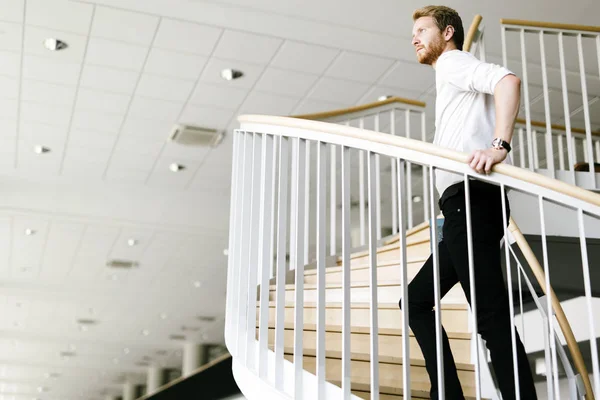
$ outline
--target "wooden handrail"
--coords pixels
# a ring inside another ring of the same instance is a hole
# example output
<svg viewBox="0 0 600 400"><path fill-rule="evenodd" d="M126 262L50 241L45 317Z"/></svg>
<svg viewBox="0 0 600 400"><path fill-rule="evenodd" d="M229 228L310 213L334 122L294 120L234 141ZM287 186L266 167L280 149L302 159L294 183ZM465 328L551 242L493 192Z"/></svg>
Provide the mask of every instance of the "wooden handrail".
<svg viewBox="0 0 600 400"><path fill-rule="evenodd" d="M586 389L586 399L590 400L594 400L594 395L586 366L574 335L563 309L553 289L550 288L552 307L562 332L565 338L576 369L582 378ZM509 229L525 258L543 292L548 295L545 279L545 274L537 258L517 225L511 217L509 227ZM592 337L591 340L596 340Z"/></svg>
<svg viewBox="0 0 600 400"><path fill-rule="evenodd" d="M565 126L557 124L551 124L552 129L566 132L567 128ZM541 121L531 121L531 126L546 128L546 123ZM571 132L576 133L585 134L587 133L585 129L571 127ZM526 119L517 118L515 123L526 125ZM593 131L590 133L594 136L600 136L600 131Z"/></svg>
<svg viewBox="0 0 600 400"><path fill-rule="evenodd" d="M239 123L254 123L303 129L327 133L340 136L364 140L408 149L427 154L444 158L462 163L467 163L469 154L456 151L417 140L402 137L338 124L284 117L259 115L242 115L237 118ZM600 207L600 195L584 189L545 176L528 170L505 164L496 164L491 171L552 190Z"/></svg>
<svg viewBox="0 0 600 400"><path fill-rule="evenodd" d="M479 28L479 26L482 20L482 16L478 14L476 14L471 24L468 32L465 38L463 46L463 50L467 52L469 52L476 35Z"/></svg>
<svg viewBox="0 0 600 400"><path fill-rule="evenodd" d="M569 24L556 23L546 22L532 21L512 19L501 19L500 22L503 25L513 25L530 27L566 30L581 31L589 32L600 33L600 26L592 26Z"/></svg>
<svg viewBox="0 0 600 400"><path fill-rule="evenodd" d="M426 108L426 103L421 101L403 98L394 96L387 99L358 106L355 106L347 108L323 112L291 116L291 118L314 120L321 120L367 110L376 108L385 105L395 103L399 103Z"/></svg>

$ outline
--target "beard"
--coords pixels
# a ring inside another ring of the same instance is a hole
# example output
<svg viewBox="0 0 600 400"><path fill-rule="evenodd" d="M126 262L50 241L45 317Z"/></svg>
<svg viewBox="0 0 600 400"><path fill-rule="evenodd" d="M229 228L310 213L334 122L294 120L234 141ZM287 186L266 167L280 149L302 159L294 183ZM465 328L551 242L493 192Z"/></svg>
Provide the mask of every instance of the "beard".
<svg viewBox="0 0 600 400"><path fill-rule="evenodd" d="M439 57L443 52L445 45L444 41L440 36L439 40L432 41L429 46L422 51L417 53L417 58L420 64L432 65L435 61L436 62Z"/></svg>

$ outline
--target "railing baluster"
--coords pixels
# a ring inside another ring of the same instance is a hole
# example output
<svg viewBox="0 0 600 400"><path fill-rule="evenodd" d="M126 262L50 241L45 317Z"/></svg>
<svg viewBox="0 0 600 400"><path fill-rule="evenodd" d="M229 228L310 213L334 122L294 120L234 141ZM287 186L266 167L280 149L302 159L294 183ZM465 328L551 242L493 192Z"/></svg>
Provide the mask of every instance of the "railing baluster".
<svg viewBox="0 0 600 400"><path fill-rule="evenodd" d="M537 135L537 131L535 130L534 129L532 135L533 139L533 143L532 141L533 147L533 154L534 168L535 170L539 169L539 157L538 150Z"/></svg>
<svg viewBox="0 0 600 400"><path fill-rule="evenodd" d="M519 152L520 166L521 168L525 168L525 148L526 144L524 141L523 133L523 129L519 127L518 131L519 147Z"/></svg>
<svg viewBox="0 0 600 400"><path fill-rule="evenodd" d="M236 262L236 250L238 247L237 236L238 226L240 207L239 201L240 197L240 190L242 175L240 174L243 158L243 138L242 133L236 130L233 136L232 180L231 200L230 205L230 222L228 254L227 296L226 315L226 326L225 333L228 335L227 340L228 347L231 346L230 351L235 351L236 340L231 335L234 331L234 316L237 316L237 300L232 293L237 293L237 277L239 273Z"/></svg>
<svg viewBox="0 0 600 400"><path fill-rule="evenodd" d="M311 159L310 154L311 142L306 140L305 163L305 199L304 228L304 259L306 263L310 262L309 257L310 223L310 170Z"/></svg>
<svg viewBox="0 0 600 400"><path fill-rule="evenodd" d="M330 242L330 252L329 254L333 256L337 253L336 245L337 211L337 178L336 151L337 145L330 145L331 154L330 159L331 164L330 171Z"/></svg>
<svg viewBox="0 0 600 400"><path fill-rule="evenodd" d="M376 228L377 208L379 205L376 201L375 185L376 177L376 155L369 151L367 164L368 168L368 190L369 212L369 278L370 300L370 380L371 400L379 400L379 363L378 336L379 332L378 327L378 292L377 269L377 235Z"/></svg>
<svg viewBox="0 0 600 400"><path fill-rule="evenodd" d="M295 147L296 155L294 158L297 164L295 169L297 173L294 184L296 187L296 197L291 200L295 203L294 209L296 212L296 242L291 242L291 247L295 248L296 259L295 260L295 277L294 338L294 353L295 381L295 398L303 399L303 346L304 324L304 267L306 260L303 258L302 253L304 246L304 226L305 214L304 201L305 167L304 169L306 141L305 139L296 139L297 142Z"/></svg>
<svg viewBox="0 0 600 400"><path fill-rule="evenodd" d="M517 356L517 349L514 316L513 282L512 281L512 269L510 261L510 255L509 250L510 242L508 236L508 223L509 223L507 214L506 193L504 184L501 184L501 198L504 234L505 258L507 276L509 304L510 320L511 340L515 389L516 400L521 400L520 391L519 370Z"/></svg>
<svg viewBox="0 0 600 400"><path fill-rule="evenodd" d="M277 264L276 281L276 315L275 338L275 385L277 389L283 390L284 386L284 376L283 372L285 308L285 290L287 238L288 199L289 149L289 138L282 136L279 139L279 172L277 234L277 243L276 260Z"/></svg>
<svg viewBox="0 0 600 400"><path fill-rule="evenodd" d="M596 158L594 159L599 160L600 160L600 141L598 140L597 139L594 143L595 154Z"/></svg>
<svg viewBox="0 0 600 400"><path fill-rule="evenodd" d="M548 288L546 295L547 304L546 305L548 312L548 335L550 343L552 367L553 377L554 389L556 397L559 400L560 398L557 363L556 344L553 339L554 335L552 299L552 292L550 284L550 276L546 235L543 196L538 196L540 215L541 235L542 239L543 261L546 281L545 279L546 288Z"/></svg>
<svg viewBox="0 0 600 400"><path fill-rule="evenodd" d="M477 305L476 294L473 246L472 218L471 213L469 175L464 173L465 209L467 230L467 245L469 277L470 292L473 330L472 335L472 339L475 345L475 373L476 395L477 400L481 400L481 375L479 357L478 322L477 317ZM437 247L437 236L435 236L432 245ZM440 311L436 310L436 314Z"/></svg>
<svg viewBox="0 0 600 400"><path fill-rule="evenodd" d="M564 51L563 33L559 31L558 36L559 57L561 78L562 95L563 99L564 120L566 131L567 154L568 162L568 169L570 173L571 184L575 184L575 175L574 166L576 162L576 156L573 135L572 137L568 92L566 75L566 71Z"/></svg>
<svg viewBox="0 0 600 400"><path fill-rule="evenodd" d="M407 205L407 216L408 228L413 228L413 220L412 183L412 164L409 162L407 162L407 173L406 177L407 191L407 196L408 200ZM406 137L410 139L410 129L411 131L410 120L411 112L408 108L405 112L405 123Z"/></svg>
<svg viewBox="0 0 600 400"><path fill-rule="evenodd" d="M427 169L425 165L423 165L422 172L423 195L422 197L423 201L424 221L428 221L430 217L429 214L429 193L428 176ZM427 142L426 131L426 123L425 112L421 112L422 142Z"/></svg>
<svg viewBox="0 0 600 400"><path fill-rule="evenodd" d="M257 294L257 283L259 263L259 256L258 252L259 244L259 236L251 234L250 236L248 266L247 299L246 305L247 309L246 352L246 363L248 368L257 370L256 361L256 322ZM252 173L251 202L250 210L251 216L250 222L251 232L255 232L259 229L260 219L260 208L261 186L264 174L262 169L264 153L262 151L263 135L259 133L254 133Z"/></svg>
<svg viewBox="0 0 600 400"><path fill-rule="evenodd" d="M275 182L276 160L274 150L274 145L275 141L273 136L265 134L263 141L263 177L261 183L261 212L259 232L259 238L262 239L259 250L259 267L261 272L259 330L259 375L262 379L266 379L268 375L268 341L270 306L269 298L270 278L270 274L272 270L273 258L273 244L271 239L273 235L275 187Z"/></svg>
<svg viewBox="0 0 600 400"><path fill-rule="evenodd" d="M541 62L542 74L543 90L546 130L545 138L546 168L549 169L551 178L555 178L554 156L552 136L551 116L548 86L548 81L546 61L546 55L544 39L544 31L540 29L539 35Z"/></svg>
<svg viewBox="0 0 600 400"><path fill-rule="evenodd" d="M238 302L238 317L237 350L241 363L245 365L246 361L246 354L243 350L246 331L247 299L247 291L248 269L247 264L244 265L249 258L249 246L251 229L250 225L251 209L250 211L251 201L250 195L252 184L253 142L254 134L246 132L244 145L245 149L244 154L244 181L242 195L242 200L241 215L242 221L240 239L240 253L238 259L240 263L240 270L238 286L239 293Z"/></svg>
<svg viewBox="0 0 600 400"><path fill-rule="evenodd" d="M351 206L351 201L350 197L351 185L350 148L343 146L341 155L342 159L342 257L343 279L342 287L343 293L343 302L342 306L343 310L342 343L342 380L343 400L349 400L351 397L351 292L351 270L350 259L352 247L351 238L351 220L350 216Z"/></svg>
<svg viewBox="0 0 600 400"><path fill-rule="evenodd" d="M325 263L326 251L326 195L327 191L326 187L327 175L327 144L322 142L318 142L317 147L317 225L317 292L317 340L316 363L317 387L317 399L322 400L324 396L326 371L325 370L325 335L326 313L326 267Z"/></svg>
<svg viewBox="0 0 600 400"><path fill-rule="evenodd" d="M380 155L375 153L375 191L376 213L376 228L377 234L376 236L378 240L382 238L381 219L381 182ZM377 113L374 118L375 127L375 131L378 132L380 131L379 122L379 113Z"/></svg>
<svg viewBox="0 0 600 400"><path fill-rule="evenodd" d="M397 181L396 177L397 173L396 166L397 168L397 162L394 158L390 158L391 176L391 187L392 209L392 234L396 234L399 232L398 225L397 204L398 204ZM396 136L395 127L395 109L390 110L390 131L392 136Z"/></svg>
<svg viewBox="0 0 600 400"><path fill-rule="evenodd" d="M508 69L507 60L507 56L506 35L506 28L503 24L501 27L501 42L502 52L503 66Z"/></svg>
<svg viewBox="0 0 600 400"><path fill-rule="evenodd" d="M590 167L589 172L590 181L594 188L596 188L594 162L593 147L590 118L589 104L584 60L582 39L582 35L580 32L577 36L577 47L578 51L580 72L584 118L587 146L583 149L587 154L587 156Z"/></svg>
<svg viewBox="0 0 600 400"><path fill-rule="evenodd" d="M405 175L406 173L406 162L397 158L398 170L398 205L399 225L401 228L399 232L399 245L400 251L399 258L401 270L401 300L403 305L402 310L402 356L403 360L410 360L409 309L409 304L408 285L409 283L407 271L407 254L406 231L404 228L406 225L406 202L410 200L405 197L406 187ZM410 366L410 362L403 362L403 388L404 398L410 398L411 391Z"/></svg>
<svg viewBox="0 0 600 400"><path fill-rule="evenodd" d="M288 260L289 269L294 269L296 265L296 248L292 245L297 241L296 234L296 225L301 222L296 220L297 214L296 208L297 204L296 200L297 196L297 187L296 182L298 174L298 160L296 159L297 153L297 147L298 143L296 138L292 138L290 141L291 147L291 169L290 196L289 201L290 199L289 226L289 262Z"/></svg>
<svg viewBox="0 0 600 400"><path fill-rule="evenodd" d="M590 274L590 269L588 257L583 214L583 210L579 209L577 210L578 218L578 226L580 241L584 282L584 288L587 306L588 323L593 371L594 389L596 394L600 394L600 370L598 356L598 347L597 349L594 315L594 311L592 301L591 283Z"/></svg>
<svg viewBox="0 0 600 400"><path fill-rule="evenodd" d="M526 342L525 327L524 313L523 304L523 296L522 281L521 274L518 269L517 272L518 281L519 293L520 311L521 321L521 339L524 347L526 348L526 345L525 340ZM506 246L506 242L505 240L505 244Z"/></svg>
<svg viewBox="0 0 600 400"><path fill-rule="evenodd" d="M558 148L559 166L560 170L565 170L564 150L563 137L560 133L557 137Z"/></svg>
<svg viewBox="0 0 600 400"><path fill-rule="evenodd" d="M438 392L441 400L445 399L444 370L444 362L443 355L441 313L440 284L439 260L437 238L438 238L437 225L437 216L435 210L435 202L433 196L435 192L435 167L430 166L430 199L431 217L430 221L431 233L431 250L433 259L434 291L435 319L436 341L437 368L438 382ZM410 203L412 199L408 198L407 201Z"/></svg>
<svg viewBox="0 0 600 400"><path fill-rule="evenodd" d="M583 153L584 162L589 162L589 158L587 150L588 148L588 142L586 139L582 139L582 143Z"/></svg>
<svg viewBox="0 0 600 400"><path fill-rule="evenodd" d="M362 246L366 244L366 229L365 222L366 216L365 214L366 210L365 187L365 150L359 150L359 208L360 230L360 245ZM359 128L364 130L364 118L360 118L359 123Z"/></svg>
<svg viewBox="0 0 600 400"><path fill-rule="evenodd" d="M526 125L528 148L528 161L529 169L533 171L535 169L534 165L533 142L531 120L530 102L528 82L525 36L525 31L522 27L520 31L521 50L523 93L523 99L525 107Z"/></svg>

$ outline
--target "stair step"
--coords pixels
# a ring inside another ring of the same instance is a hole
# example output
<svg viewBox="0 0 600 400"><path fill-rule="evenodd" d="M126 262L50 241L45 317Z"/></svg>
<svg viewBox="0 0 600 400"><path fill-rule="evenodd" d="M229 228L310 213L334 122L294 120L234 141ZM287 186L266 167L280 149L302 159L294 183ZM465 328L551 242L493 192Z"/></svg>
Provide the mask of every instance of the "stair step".
<svg viewBox="0 0 600 400"><path fill-rule="evenodd" d="M470 331L469 312L466 304L443 304L442 309L442 323L448 334L461 333L467 333L470 339ZM402 312L396 303L379 303L378 308L378 327L381 334L392 334L402 329ZM357 333L360 329L370 333L370 307L368 303L352 303L350 321L352 327ZM339 332L343 323L343 312L341 303L329 303L326 308L326 325L333 327L339 327ZM304 303L304 327L316 326L318 316L317 312L316 303ZM294 328L294 320L295 303L287 303L284 312L284 326ZM269 326L275 326L276 310L275 302L270 302L269 313ZM257 305L257 324L261 307Z"/></svg>
<svg viewBox="0 0 600 400"><path fill-rule="evenodd" d="M377 249L377 264L387 261L399 259L399 246L397 242L392 244L382 246ZM407 253L412 257L416 257L425 258L429 256L431 252L429 239L427 239L411 243L411 245L407 247ZM351 265L355 265L364 264L369 262L369 250L365 250L352 254L351 259ZM338 264L341 264L341 259L338 259Z"/></svg>
<svg viewBox="0 0 600 400"><path fill-rule="evenodd" d="M379 392L384 394L403 395L403 366L400 364L394 364L379 362ZM366 392L370 391L370 361L351 360L351 389ZM411 379L411 397L415 397L428 398L430 387L429 379L425 367L411 365L410 369ZM325 372L327 381L333 384L340 386L342 370L342 360L334 358L326 358ZM475 371L458 370L458 375L465 395L474 397L475 391ZM311 373L316 374L316 357L304 355L303 360L303 369ZM288 361L293 361L293 355L289 354L284 356Z"/></svg>
<svg viewBox="0 0 600 400"><path fill-rule="evenodd" d="M410 264L414 263L423 265L428 258L429 254L426 256L417 256L407 255L407 263ZM343 272L343 267L341 261L335 266L330 266L326 268L326 274L332 273ZM390 260L384 261L377 264L378 268L381 268L395 265L399 265L399 259L392 259ZM366 269L370 268L370 262L366 262L361 264L355 264L351 265L351 271ZM312 275L316 275L318 271L315 267L310 269L304 269L305 276Z"/></svg>
<svg viewBox="0 0 600 400"><path fill-rule="evenodd" d="M399 280L390 280L378 285L377 297L378 303L397 303L401 296L402 292ZM369 302L371 298L370 286L368 282L352 282L351 289L351 302ZM450 290L442 300L442 303L456 303L467 304L466 298L461 286L457 284ZM341 302L343 298L342 284L331 283L326 285L326 302ZM304 284L304 302L317 302L317 284ZM291 302L295 301L295 284L285 285L285 302ZM274 301L276 298L276 286L271 284L271 289L269 295L269 300Z"/></svg>
<svg viewBox="0 0 600 400"><path fill-rule="evenodd" d="M403 364L402 335L390 335L378 334L379 362L398 364ZM470 355L471 351L470 338L455 338L453 335L449 335L450 346L458 369L474 371L474 367L471 363ZM351 332L351 358L355 360L370 361L370 333ZM342 335L341 331L326 331L325 340L326 358L342 358ZM309 356L316 356L316 350L317 332L313 330L304 330L303 339L303 354ZM411 335L409 339L410 363L416 366L425 366L423 355L415 338ZM294 329L284 329L284 353L289 354L294 354ZM271 328L268 332L268 339L269 347L274 351L275 329Z"/></svg>
<svg viewBox="0 0 600 400"><path fill-rule="evenodd" d="M377 270L377 276L378 284L383 284L389 281L398 281L401 277L402 272L399 263L391 261L382 265L378 265ZM350 277L351 281L368 281L370 277L370 266L364 265L359 268L352 268L350 271ZM423 266L423 262L414 262L412 263L407 263L407 276L409 283L414 278ZM326 271L326 282L341 284L343 280L343 272L341 268L337 271ZM308 284L316 284L318 277L316 273L305 274L304 282Z"/></svg>

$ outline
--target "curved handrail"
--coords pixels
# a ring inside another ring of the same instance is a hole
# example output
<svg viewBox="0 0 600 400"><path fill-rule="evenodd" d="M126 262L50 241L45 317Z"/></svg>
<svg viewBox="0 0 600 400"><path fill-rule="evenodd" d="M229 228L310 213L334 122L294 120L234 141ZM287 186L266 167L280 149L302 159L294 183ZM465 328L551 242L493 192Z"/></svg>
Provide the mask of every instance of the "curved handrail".
<svg viewBox="0 0 600 400"><path fill-rule="evenodd" d="M557 124L551 124L551 129L565 132L568 130L565 126ZM546 128L546 123L542 121L531 121L531 126ZM576 133L585 134L587 133L585 129L571 127L571 132ZM515 123L525 125L526 121L525 119L517 118ZM591 131L592 136L600 136L600 131Z"/></svg>
<svg viewBox="0 0 600 400"><path fill-rule="evenodd" d="M594 395L588 373L580 350L573 332L562 307L552 287L550 287L550 291L552 306L558 322L566 341L574 363L576 368L583 380L586 390L586 399L594 399ZM524 256L544 294L548 294L545 282L545 276L544 271L524 236L511 216L510 220L509 229Z"/></svg>
<svg viewBox="0 0 600 400"><path fill-rule="evenodd" d="M511 19L501 19L500 22L503 25L513 25L530 27L541 28L553 29L568 30L589 32L600 33L600 26L592 26L571 24L567 24L546 22L534 21Z"/></svg>
<svg viewBox="0 0 600 400"><path fill-rule="evenodd" d="M420 141L347 126L317 121L281 117L254 115L243 115L237 118L241 124L257 124L293 128L330 134L348 139L357 139L406 149L464 164L467 164L468 154L436 146L432 144ZM524 182L532 184L581 201L596 215L600 215L600 195L560 181L555 180L533 172L504 164L497 164L492 168L492 172ZM568 345L574 360L576 368L581 375L587 390L586 399L593 400L594 396L588 374L576 341L559 302L551 288L552 298L552 306L559 322L563 334L568 341ZM543 279L544 273L536 259L530 255L527 259L534 274L544 289ZM525 254L529 246L521 233L519 245ZM518 237L520 231L513 229Z"/></svg>
<svg viewBox="0 0 600 400"><path fill-rule="evenodd" d="M416 151L427 154L466 164L469 154L456 151L436 146L430 143L353 127L310 120L303 120L294 118L259 115L242 115L237 118L240 123L252 123L279 126L317 131L354 139L359 139ZM526 170L505 164L496 164L491 170L496 173L545 188L567 196L575 198L595 207L600 207L600 195L578 187ZM600 215L600 209L596 209L593 213Z"/></svg>
<svg viewBox="0 0 600 400"><path fill-rule="evenodd" d="M334 110L323 112L291 116L291 118L314 120L318 120L331 118L363 111L380 107L387 104L398 103L426 108L426 104L425 102L394 96L380 101L369 103L363 105L350 107L342 109Z"/></svg>
<svg viewBox="0 0 600 400"><path fill-rule="evenodd" d="M476 36L480 24L482 20L482 16L478 14L476 14L471 24L468 32L465 38L463 46L463 50L467 52L469 52L471 48L473 42Z"/></svg>

